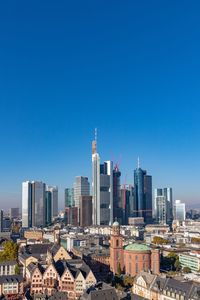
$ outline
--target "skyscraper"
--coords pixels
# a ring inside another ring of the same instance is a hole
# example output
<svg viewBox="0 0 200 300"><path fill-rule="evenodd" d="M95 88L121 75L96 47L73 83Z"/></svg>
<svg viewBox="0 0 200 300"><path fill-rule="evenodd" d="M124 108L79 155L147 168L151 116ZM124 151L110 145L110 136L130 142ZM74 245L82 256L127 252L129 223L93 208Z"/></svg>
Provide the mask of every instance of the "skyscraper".
<svg viewBox="0 0 200 300"><path fill-rule="evenodd" d="M92 196L80 196L80 226L84 227L93 225L92 224Z"/></svg>
<svg viewBox="0 0 200 300"><path fill-rule="evenodd" d="M9 212L10 218L11 220L19 218L19 208L10 208Z"/></svg>
<svg viewBox="0 0 200 300"><path fill-rule="evenodd" d="M65 191L65 207L73 207L74 205L74 188L66 188Z"/></svg>
<svg viewBox="0 0 200 300"><path fill-rule="evenodd" d="M47 192L48 190L51 194L51 200L52 202L51 207L52 215L52 219L58 216L58 187L54 186L47 186L46 189Z"/></svg>
<svg viewBox="0 0 200 300"><path fill-rule="evenodd" d="M74 204L78 209L78 222L80 221L79 217L80 203L80 197L83 196L89 196L90 194L90 185L87 177L79 176L78 175L75 179L74 188Z"/></svg>
<svg viewBox="0 0 200 300"><path fill-rule="evenodd" d="M166 188L161 188L155 189L154 209L154 217L158 218L157 217L157 197L161 196L165 197L166 201L166 221L168 225L172 224L173 218L173 203L172 188L168 188L170 187Z"/></svg>
<svg viewBox="0 0 200 300"><path fill-rule="evenodd" d="M144 221L147 223L150 223L152 219L152 177L148 175L146 171L141 169L139 163L139 159L138 162L138 166L136 170L134 172L134 196L136 205L136 209L137 217L144 217Z"/></svg>
<svg viewBox="0 0 200 300"><path fill-rule="evenodd" d="M0 210L0 232L3 232L3 210Z"/></svg>
<svg viewBox="0 0 200 300"><path fill-rule="evenodd" d="M30 182L31 181L27 181L22 183L22 227L37 227L44 226L45 222L45 184L41 182L34 181Z"/></svg>
<svg viewBox="0 0 200 300"><path fill-rule="evenodd" d="M111 225L113 222L113 162L111 161L105 161L104 164L100 164L100 225Z"/></svg>
<svg viewBox="0 0 200 300"><path fill-rule="evenodd" d="M115 165L113 172L113 220L117 219L117 220L121 225L122 223L122 212L121 197L121 193L120 186L121 188L120 181L121 173L117 165Z"/></svg>
<svg viewBox="0 0 200 300"><path fill-rule="evenodd" d="M51 224L52 220L52 193L50 191L46 191L45 194L45 225L47 225Z"/></svg>
<svg viewBox="0 0 200 300"><path fill-rule="evenodd" d="M98 153L97 152L97 138L96 129L95 132L95 139L96 140L92 141L92 191L93 211L92 216L94 226L95 225L100 225L100 158Z"/></svg>
<svg viewBox="0 0 200 300"><path fill-rule="evenodd" d="M185 219L185 213L186 215L185 208L185 203L181 203L181 201L179 200L175 200L174 209L174 218L175 220L184 221Z"/></svg>
<svg viewBox="0 0 200 300"><path fill-rule="evenodd" d="M167 201L165 196L157 196L156 199L156 221L160 224L165 225L167 222Z"/></svg>
<svg viewBox="0 0 200 300"><path fill-rule="evenodd" d="M32 185L30 181L27 181L22 183L22 227L27 228L32 227Z"/></svg>

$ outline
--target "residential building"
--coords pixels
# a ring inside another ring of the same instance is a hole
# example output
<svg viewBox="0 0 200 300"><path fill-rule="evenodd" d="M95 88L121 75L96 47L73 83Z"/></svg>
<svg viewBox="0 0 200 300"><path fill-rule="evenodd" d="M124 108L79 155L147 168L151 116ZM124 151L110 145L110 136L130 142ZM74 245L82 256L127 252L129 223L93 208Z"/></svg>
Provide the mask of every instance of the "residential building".
<svg viewBox="0 0 200 300"><path fill-rule="evenodd" d="M65 191L65 207L70 207L75 206L74 203L74 188L66 188Z"/></svg>
<svg viewBox="0 0 200 300"><path fill-rule="evenodd" d="M187 281L183 281L172 278L168 278L162 275L159 276L151 274L148 272L142 272L136 276L134 280L134 284L132 290L134 295L137 295L143 298L141 299L158 300L200 300L200 284Z"/></svg>
<svg viewBox="0 0 200 300"><path fill-rule="evenodd" d="M15 267L17 266L17 262L15 261L6 261L4 262L0 262L0 276L9 275L15 275Z"/></svg>
<svg viewBox="0 0 200 300"><path fill-rule="evenodd" d="M174 219L180 221L184 221L185 219L186 214L185 211L185 203L181 203L181 200L175 200L174 207Z"/></svg>
<svg viewBox="0 0 200 300"><path fill-rule="evenodd" d="M93 225L92 224L92 196L80 196L80 226L84 227Z"/></svg>
<svg viewBox="0 0 200 300"><path fill-rule="evenodd" d="M23 277L20 275L2 275L4 276L0 276L0 296L3 296L7 298L5 299L18 299L22 298L23 290Z"/></svg>
<svg viewBox="0 0 200 300"><path fill-rule="evenodd" d="M98 282L96 285L91 287L87 290L85 292L80 298L80 300L94 300L98 299L115 300L119 300L119 298L116 292L116 289L113 287L103 282Z"/></svg>

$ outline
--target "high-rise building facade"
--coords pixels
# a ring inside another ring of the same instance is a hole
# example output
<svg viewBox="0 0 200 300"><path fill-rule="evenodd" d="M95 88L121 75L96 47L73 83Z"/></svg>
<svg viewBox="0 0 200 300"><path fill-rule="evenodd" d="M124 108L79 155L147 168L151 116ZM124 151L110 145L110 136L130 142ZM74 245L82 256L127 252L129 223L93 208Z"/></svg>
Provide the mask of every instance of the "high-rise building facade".
<svg viewBox="0 0 200 300"><path fill-rule="evenodd" d="M10 218L11 220L19 218L19 208L10 208L9 213Z"/></svg>
<svg viewBox="0 0 200 300"><path fill-rule="evenodd" d="M186 214L185 207L185 203L182 203L181 200L175 200L174 209L174 219L180 221L184 221L185 219Z"/></svg>
<svg viewBox="0 0 200 300"><path fill-rule="evenodd" d="M157 215L157 202L156 198L161 196L165 197L166 203L166 223L170 225L171 223L172 225L173 217L173 197L172 188L168 188L170 187L166 188L159 188L155 189L154 207L154 216L157 220L158 213Z"/></svg>
<svg viewBox="0 0 200 300"><path fill-rule="evenodd" d="M74 188L66 188L65 191L65 202L64 204L66 204L63 206L68 207L73 207L74 205Z"/></svg>
<svg viewBox="0 0 200 300"><path fill-rule="evenodd" d="M92 224L92 196L80 196L80 226L84 227L93 225Z"/></svg>
<svg viewBox="0 0 200 300"><path fill-rule="evenodd" d="M30 181L27 181L22 183L22 227L27 228L32 227L32 185Z"/></svg>
<svg viewBox="0 0 200 300"><path fill-rule="evenodd" d="M50 225L52 222L52 193L50 191L46 191L45 194L45 225Z"/></svg>
<svg viewBox="0 0 200 300"><path fill-rule="evenodd" d="M121 195L121 186L120 181L121 173L117 165L115 165L113 172L113 220L116 220L120 223L118 224L122 224L122 217L123 213L122 212Z"/></svg>
<svg viewBox="0 0 200 300"><path fill-rule="evenodd" d="M105 161L104 164L100 164L100 225L111 225L113 222L113 162L111 161Z"/></svg>
<svg viewBox="0 0 200 300"><path fill-rule="evenodd" d="M167 204L166 197L164 196L157 196L156 199L156 220L159 224L166 225L167 221Z"/></svg>
<svg viewBox="0 0 200 300"><path fill-rule="evenodd" d="M0 232L3 232L3 210L0 210Z"/></svg>
<svg viewBox="0 0 200 300"><path fill-rule="evenodd" d="M90 185L87 177L79 176L78 175L75 179L74 188L74 206L78 208L78 223L80 220L79 216L80 214L80 197L83 196L89 196L90 194Z"/></svg>
<svg viewBox="0 0 200 300"><path fill-rule="evenodd" d="M58 187L54 186L47 186L46 189L47 192L48 190L51 194L51 202L52 200L51 207L52 215L52 219L56 218L58 215Z"/></svg>
<svg viewBox="0 0 200 300"><path fill-rule="evenodd" d="M150 223L152 220L152 177L148 175L146 171L141 169L139 166L139 162L138 164L138 168L134 171L134 195L136 207L136 217L143 217L146 223Z"/></svg>
<svg viewBox="0 0 200 300"><path fill-rule="evenodd" d="M45 185L43 182L31 181L33 182L27 181L22 183L22 227L40 227L45 225Z"/></svg>
<svg viewBox="0 0 200 300"><path fill-rule="evenodd" d="M96 138L92 143L92 191L93 211L92 213L93 225L100 225L100 157L98 153L97 152L97 143Z"/></svg>

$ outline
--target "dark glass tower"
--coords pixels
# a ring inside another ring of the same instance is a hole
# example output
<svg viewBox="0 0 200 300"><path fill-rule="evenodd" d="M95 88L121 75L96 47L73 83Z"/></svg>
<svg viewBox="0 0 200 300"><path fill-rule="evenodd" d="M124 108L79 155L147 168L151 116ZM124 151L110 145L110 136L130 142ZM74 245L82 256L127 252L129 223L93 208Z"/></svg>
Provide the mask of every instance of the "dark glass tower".
<svg viewBox="0 0 200 300"><path fill-rule="evenodd" d="M145 222L147 223L151 223L152 219L152 177L148 175L146 171L141 169L138 162L138 167L134 172L134 190L135 206L136 216L139 217L143 217Z"/></svg>
<svg viewBox="0 0 200 300"><path fill-rule="evenodd" d="M121 199L120 182L121 173L117 165L115 165L113 172L113 220L117 220L121 225L122 223L123 214L122 210Z"/></svg>
<svg viewBox="0 0 200 300"><path fill-rule="evenodd" d="M45 194L45 224L47 225L51 224L52 220L52 193L50 191L46 191Z"/></svg>

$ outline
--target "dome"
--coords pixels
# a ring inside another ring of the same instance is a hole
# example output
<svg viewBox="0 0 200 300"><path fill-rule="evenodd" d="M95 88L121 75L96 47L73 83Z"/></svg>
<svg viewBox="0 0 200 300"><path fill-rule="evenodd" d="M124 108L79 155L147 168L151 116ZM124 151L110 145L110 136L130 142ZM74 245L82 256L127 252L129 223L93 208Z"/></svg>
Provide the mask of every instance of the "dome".
<svg viewBox="0 0 200 300"><path fill-rule="evenodd" d="M121 225L116 221L115 221L112 226L115 227L119 227Z"/></svg>
<svg viewBox="0 0 200 300"><path fill-rule="evenodd" d="M145 251L150 251L151 249L151 248L144 244L140 244L134 243L132 244L130 244L124 247L124 250L140 252Z"/></svg>

